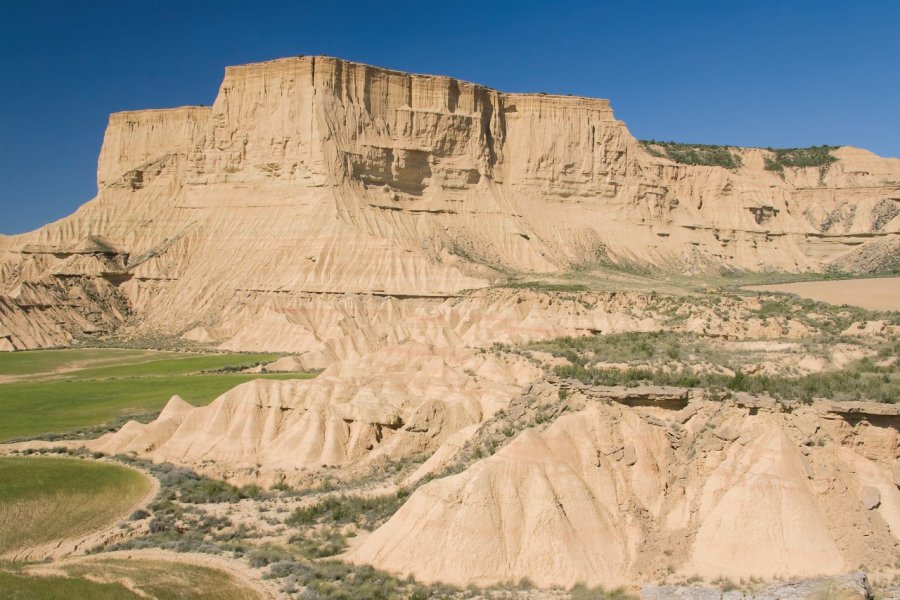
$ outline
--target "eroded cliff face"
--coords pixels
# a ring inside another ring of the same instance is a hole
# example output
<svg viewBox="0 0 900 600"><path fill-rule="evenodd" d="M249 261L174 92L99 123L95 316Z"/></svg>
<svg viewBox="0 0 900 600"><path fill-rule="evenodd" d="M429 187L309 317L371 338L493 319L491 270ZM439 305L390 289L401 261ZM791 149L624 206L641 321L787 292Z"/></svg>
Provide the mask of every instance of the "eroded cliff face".
<svg viewBox="0 0 900 600"><path fill-rule="evenodd" d="M472 465L464 472L422 485L392 519L350 552L349 559L428 581L488 584L529 579L540 586L583 584L613 586L661 579L672 573L709 578L797 577L842 573L862 564L872 568L887 564L898 548L900 498L893 470L898 449L897 414L870 423L819 403L788 413L771 406L741 407L740 403L691 401L682 408L632 407L594 401L579 411L562 417L544 431L528 430L495 455Z"/></svg>
<svg viewBox="0 0 900 600"><path fill-rule="evenodd" d="M900 161L845 147L834 152L839 160L828 168L786 169L782 176L764 169L765 150L743 149L741 169L687 166L648 154L602 100L532 94L507 94L450 78L407 74L324 57L301 57L229 68L213 106L112 114L98 164L98 196L69 217L28 234L0 240L0 345L7 349L63 344L86 332L113 330L126 323L139 331L177 335L192 331L220 332L210 340L228 344L227 332L238 327L227 317L243 306L274 305L283 322L313 294L366 294L402 297L446 297L484 286L511 273L545 273L601 263L639 263L690 273L725 266L746 269L810 270L834 263L853 268L895 251L899 245ZM276 349L305 350L299 343Z"/></svg>

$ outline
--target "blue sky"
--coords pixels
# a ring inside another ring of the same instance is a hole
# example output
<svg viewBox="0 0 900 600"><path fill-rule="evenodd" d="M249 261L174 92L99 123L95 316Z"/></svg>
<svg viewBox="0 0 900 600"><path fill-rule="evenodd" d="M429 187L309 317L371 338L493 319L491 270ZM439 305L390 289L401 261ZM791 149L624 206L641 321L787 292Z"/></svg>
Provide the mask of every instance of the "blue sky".
<svg viewBox="0 0 900 600"><path fill-rule="evenodd" d="M402 70L449 75L508 91L539 91L609 98L616 113L637 137L691 142L784 147L830 144L857 145L887 156L900 156L900 1L743 1L501 2L481 1L305 2L155 0L151 3L1 0L0 15L0 233L24 232L66 215L95 194L96 159L110 111L212 103L225 66L299 54L325 54Z"/></svg>

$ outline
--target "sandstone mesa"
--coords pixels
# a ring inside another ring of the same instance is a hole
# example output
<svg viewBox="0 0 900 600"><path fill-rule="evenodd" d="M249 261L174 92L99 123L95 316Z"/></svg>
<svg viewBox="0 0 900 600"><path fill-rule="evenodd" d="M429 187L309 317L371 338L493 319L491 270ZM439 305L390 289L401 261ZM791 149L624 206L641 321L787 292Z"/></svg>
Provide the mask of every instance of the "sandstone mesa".
<svg viewBox="0 0 900 600"><path fill-rule="evenodd" d="M895 258L900 248L900 162L851 147L837 148L830 166L766 170L767 149L738 149L740 167L689 166L652 154L616 120L606 100L535 94L508 94L445 77L406 74L326 57L299 57L228 68L214 105L112 114L98 164L98 195L71 216L27 234L0 237L0 351L65 345L85 335L167 336L224 349L291 352L272 369L325 369L315 380L256 381L233 388L206 407L193 407L176 396L153 423L132 423L85 445L92 450L172 462L236 482L292 483L325 468L347 476L366 472L377 460L429 456L408 482L439 474L495 414L530 413L560 404L559 388L532 359L485 348L569 335L660 330L677 309L683 330L754 345L805 337L809 326L794 318L757 319L753 299L729 300L730 320L702 305L668 306L653 294L633 292L559 294L493 287L513 275L548 275L597 266L639 266L664 272L869 270ZM531 578L537 585L629 584L657 579L669 570L685 576L774 578L838 574L859 567L890 568L900 550L899 412L891 405L816 403L798 408L766 399L709 400L695 390L575 390L563 414L548 425L526 429L501 450L458 473L423 484L394 516L344 557L425 581L492 584ZM823 370L823 360L791 355L772 369ZM876 335L897 335L884 323ZM848 337L872 325L853 324Z"/></svg>
<svg viewBox="0 0 900 600"><path fill-rule="evenodd" d="M336 295L357 294L396 297L448 297L505 279L508 273L551 273L599 264L651 266L678 272L701 272L722 267L757 270L807 271L828 267L871 268L900 248L900 162L846 146L833 151L838 160L827 168L787 168L780 174L765 169L766 149L737 149L743 162L739 169L684 165L651 155L614 116L606 100L536 94L508 94L446 77L414 75L323 57L298 57L228 68L213 106L115 113L110 118L98 164L98 195L73 215L28 234L0 238L0 349L33 348L64 344L85 333L116 330L124 323L139 330L221 343L223 347L307 351L309 327L301 315L313 297L326 311Z"/></svg>

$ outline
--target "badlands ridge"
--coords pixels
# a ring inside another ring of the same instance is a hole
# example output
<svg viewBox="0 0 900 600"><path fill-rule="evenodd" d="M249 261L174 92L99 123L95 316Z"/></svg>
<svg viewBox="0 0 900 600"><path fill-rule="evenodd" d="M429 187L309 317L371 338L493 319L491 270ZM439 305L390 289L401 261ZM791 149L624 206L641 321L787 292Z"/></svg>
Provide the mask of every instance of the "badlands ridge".
<svg viewBox="0 0 900 600"><path fill-rule="evenodd" d="M758 298L745 295L696 301L638 292L558 292L496 287L513 276L543 276L596 268L645 269L666 272L869 270L894 260L900 247L900 161L843 146L826 167L765 169L769 149L732 149L742 159L736 169L681 164L652 152L632 137L604 100L534 94L507 94L454 79L401 73L324 57L301 57L229 68L213 106L117 113L110 118L98 166L98 196L71 216L22 236L0 237L0 350L61 346L90 335L173 339L225 349L291 352L294 367L325 369L315 380L258 380L235 388L205 407L193 407L175 396L152 424L133 423L85 445L92 450L175 463L238 483L295 484L324 473L351 481L385 461L425 460L399 484L417 489L393 517L349 551L344 558L429 582L493 584L529 578L538 585L629 584L678 576L761 578L832 575L863 567L891 571L900 550L900 413L891 404L792 403L746 394L717 399L699 388L606 388L561 381L550 373L558 357L509 350L515 344L573 336L668 330L771 351L773 375L829 371L874 354L865 343L829 347L823 356L803 355L827 319L765 314ZM851 323L842 336L895 340L897 325L876 321ZM463 457L500 421L514 432L491 456Z"/></svg>

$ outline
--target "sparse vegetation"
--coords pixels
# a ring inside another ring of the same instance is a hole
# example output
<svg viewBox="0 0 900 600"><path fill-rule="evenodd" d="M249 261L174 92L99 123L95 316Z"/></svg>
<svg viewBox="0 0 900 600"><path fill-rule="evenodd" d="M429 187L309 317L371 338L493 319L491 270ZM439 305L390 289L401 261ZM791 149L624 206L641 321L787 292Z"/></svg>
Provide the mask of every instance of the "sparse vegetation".
<svg viewBox="0 0 900 600"><path fill-rule="evenodd" d="M641 144L651 155L666 158L682 164L709 166L717 166L729 169L738 169L742 164L742 160L734 147L717 145L668 142L653 140L641 140Z"/></svg>
<svg viewBox="0 0 900 600"><path fill-rule="evenodd" d="M291 547L307 558L320 558L337 555L347 549L347 537L338 531L333 529L320 529L315 531L311 531L304 535L300 534L292 536L289 540Z"/></svg>
<svg viewBox="0 0 900 600"><path fill-rule="evenodd" d="M607 590L601 586L599 587L590 588L582 584L576 584L571 590L571 600L637 600L637 597L626 592L623 588L619 588L612 590Z"/></svg>
<svg viewBox="0 0 900 600"><path fill-rule="evenodd" d="M273 563L270 567L269 577L283 579L282 586L288 593L295 593L303 589L307 590L306 596L326 600L352 600L360 598L375 600L397 600L404 598L424 599L435 597L434 590L417 584L413 581L404 581L368 566L361 566L335 561L306 561L300 562L284 561Z"/></svg>
<svg viewBox="0 0 900 600"><path fill-rule="evenodd" d="M354 523L369 529L373 529L388 519L405 501L410 493L406 490L402 489L393 494L378 496L333 495L325 498L309 506L298 509L287 519L286 524L293 526L327 523L332 524Z"/></svg>
<svg viewBox="0 0 900 600"><path fill-rule="evenodd" d="M838 371L811 374L797 378L762 375L747 375L739 371L732 376L711 373L669 372L644 368L602 369L568 366L558 367L554 370L561 377L574 379L590 385L621 386L630 387L645 384L704 388L713 392L747 392L760 395L768 395L782 400L808 402L816 398L827 398L839 400L869 400L894 404L900 396L900 379L894 369L873 367L866 361L860 361L852 367Z"/></svg>
<svg viewBox="0 0 900 600"><path fill-rule="evenodd" d="M783 173L785 167L794 168L817 167L827 168L832 163L838 161L831 153L837 146L822 145L803 148L767 148L773 155L765 158L765 170Z"/></svg>
<svg viewBox="0 0 900 600"><path fill-rule="evenodd" d="M896 341L880 346L877 356L858 359L842 369L808 374L796 377L744 373L739 357L715 349L709 340L697 335L672 332L636 332L603 336L566 337L530 344L525 348L542 350L566 359L569 364L555 366L554 371L560 378L573 379L589 385L630 386L646 384L704 388L717 393L742 392L770 395L778 399L808 402L817 397L841 400L871 400L894 404L900 397L900 371L896 365L879 366L878 359L895 355L900 348ZM668 363L683 356L691 363L703 362L722 367L720 371L696 370L687 365L683 368L668 368ZM780 303L763 303L759 313L765 316L780 315L783 309ZM613 368L602 366L605 363L625 364Z"/></svg>
<svg viewBox="0 0 900 600"><path fill-rule="evenodd" d="M562 292L572 292L572 293L585 291L589 288L583 284L567 283L557 283L534 281L513 281L504 283L502 287L517 289L528 289L541 291Z"/></svg>
<svg viewBox="0 0 900 600"><path fill-rule="evenodd" d="M220 503L233 503L244 499L261 497L266 494L256 485L237 487L226 482L200 475L189 469L172 465L166 463L158 465L141 461L142 466L152 472L160 480L161 488L156 501L161 502L177 500L182 503L193 504Z"/></svg>

